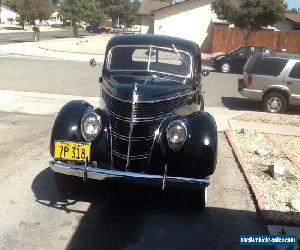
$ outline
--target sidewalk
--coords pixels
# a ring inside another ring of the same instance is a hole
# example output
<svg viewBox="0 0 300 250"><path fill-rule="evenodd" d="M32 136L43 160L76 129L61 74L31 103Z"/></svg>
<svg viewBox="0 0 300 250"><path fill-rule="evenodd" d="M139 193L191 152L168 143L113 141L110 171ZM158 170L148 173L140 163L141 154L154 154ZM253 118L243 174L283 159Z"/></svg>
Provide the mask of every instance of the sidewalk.
<svg viewBox="0 0 300 250"><path fill-rule="evenodd" d="M39 44L34 42L29 42L25 43L11 44L0 45L0 55L18 55L34 57L52 58L55 59L71 60L78 61L88 61L93 58L97 61L99 62L103 62L104 60L104 55L83 54L67 52L52 51L44 49L39 48Z"/></svg>
<svg viewBox="0 0 300 250"><path fill-rule="evenodd" d="M46 94L42 93L29 92L6 90L0 90L0 97L1 101L0 106L0 112L11 112L31 114L42 115L52 115L58 112L58 111L66 102L73 100L85 100L89 102L93 105L100 108L104 107L103 101L98 97L91 97L67 95ZM247 128L254 129L258 132L267 133L271 133L283 135L291 135L300 136L300 127L295 126L271 124L270 123L248 122L235 120L232 118L248 112L245 111L235 111L220 107L205 107L205 111L210 113L216 120L218 131L233 130L240 130L243 128Z"/></svg>

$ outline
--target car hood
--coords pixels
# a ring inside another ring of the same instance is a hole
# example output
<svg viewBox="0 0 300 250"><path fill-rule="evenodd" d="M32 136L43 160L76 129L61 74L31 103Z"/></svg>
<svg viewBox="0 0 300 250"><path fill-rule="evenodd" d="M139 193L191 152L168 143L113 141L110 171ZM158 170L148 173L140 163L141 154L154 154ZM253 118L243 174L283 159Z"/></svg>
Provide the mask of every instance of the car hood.
<svg viewBox="0 0 300 250"><path fill-rule="evenodd" d="M192 95L193 93L193 85L186 85L183 83L172 81L166 84L166 81L158 82L154 84L145 84L129 83L131 84L126 83L122 83L106 79L103 83L102 89L108 94L116 98L120 99L124 101L133 101L133 97L134 93L138 96L137 102L149 102L162 101L168 99L176 98L176 97Z"/></svg>

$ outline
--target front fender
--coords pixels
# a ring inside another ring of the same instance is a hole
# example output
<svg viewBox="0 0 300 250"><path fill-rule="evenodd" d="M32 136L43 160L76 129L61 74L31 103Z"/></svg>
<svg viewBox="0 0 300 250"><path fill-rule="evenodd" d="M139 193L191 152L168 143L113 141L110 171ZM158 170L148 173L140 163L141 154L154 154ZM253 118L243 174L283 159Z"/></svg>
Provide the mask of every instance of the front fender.
<svg viewBox="0 0 300 250"><path fill-rule="evenodd" d="M105 112L99 109L94 109L92 105L84 101L75 100L68 103L61 109L56 118L52 131L50 143L50 153L53 158L54 152L54 141L57 140L77 142L85 142L81 132L81 121L84 115L89 111L93 110L101 116L102 124L102 128L97 137L92 143L91 150L91 161L96 161L104 163L110 163L110 136L108 127L108 120Z"/></svg>
<svg viewBox="0 0 300 250"><path fill-rule="evenodd" d="M159 139L158 138L153 148L151 160L151 168L157 164L159 164L161 174L163 171L162 165L167 163L168 169L168 175L173 176L178 176L194 178L202 178L213 174L216 168L217 160L217 152L218 138L216 122L210 114L206 112L197 112L185 117L177 116L165 121ZM182 148L177 151L171 148L168 143L166 133L167 135L167 127L170 122L177 119L182 120L186 125L188 132L187 138ZM152 169L156 172L159 170L155 167Z"/></svg>

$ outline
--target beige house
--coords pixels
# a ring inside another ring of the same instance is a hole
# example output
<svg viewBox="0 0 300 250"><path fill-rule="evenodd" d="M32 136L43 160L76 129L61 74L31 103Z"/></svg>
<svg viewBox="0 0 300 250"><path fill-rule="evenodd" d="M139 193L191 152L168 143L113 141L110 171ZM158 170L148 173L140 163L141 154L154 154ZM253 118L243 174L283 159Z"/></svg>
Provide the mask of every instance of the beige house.
<svg viewBox="0 0 300 250"><path fill-rule="evenodd" d="M14 20L13 23L15 22L16 19L19 15L15 12L12 10L7 6L3 4L1 4L0 9L0 23L7 24L11 22L7 20L11 18Z"/></svg>
<svg viewBox="0 0 300 250"><path fill-rule="evenodd" d="M211 43L211 30L214 22L220 22L215 14L211 9L211 4L212 0L184 0L186 1L175 3L163 3L166 5L148 12L148 14L144 12L141 21L141 33L150 33L174 36L194 41L201 47L203 51L209 51ZM145 7L144 4L145 0L143 0L141 7L142 11Z"/></svg>
<svg viewBox="0 0 300 250"><path fill-rule="evenodd" d="M138 13L140 20L140 32L143 34L153 34L154 32L154 19L152 15L152 11L168 6L173 2L169 1L171 2L163 2L159 0L143 0L142 2L139 10Z"/></svg>
<svg viewBox="0 0 300 250"><path fill-rule="evenodd" d="M287 13L285 14L285 18L283 21L279 22L272 26L276 29L280 31L291 31L300 30L300 13L295 14L293 13Z"/></svg>

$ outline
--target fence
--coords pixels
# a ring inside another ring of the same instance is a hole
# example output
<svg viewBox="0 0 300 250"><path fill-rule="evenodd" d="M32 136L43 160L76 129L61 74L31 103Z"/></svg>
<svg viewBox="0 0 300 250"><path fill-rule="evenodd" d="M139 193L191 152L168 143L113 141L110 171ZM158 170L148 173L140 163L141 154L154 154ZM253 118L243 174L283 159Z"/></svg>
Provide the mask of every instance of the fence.
<svg viewBox="0 0 300 250"><path fill-rule="evenodd" d="M287 32L268 30L263 30L258 32L252 33L248 43L250 45L267 47L272 49L275 51L280 51L284 49L288 52L293 53L300 53L300 31L291 32ZM211 51L212 53L219 52L227 52L232 50L238 47L245 45L244 37L242 31L238 29L234 28L229 28L223 25L214 25L212 31L212 44Z"/></svg>

